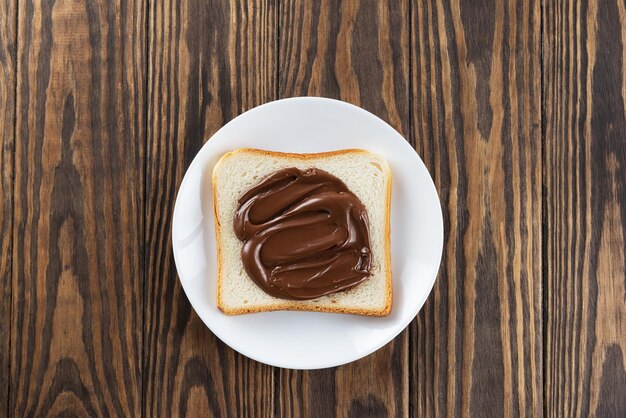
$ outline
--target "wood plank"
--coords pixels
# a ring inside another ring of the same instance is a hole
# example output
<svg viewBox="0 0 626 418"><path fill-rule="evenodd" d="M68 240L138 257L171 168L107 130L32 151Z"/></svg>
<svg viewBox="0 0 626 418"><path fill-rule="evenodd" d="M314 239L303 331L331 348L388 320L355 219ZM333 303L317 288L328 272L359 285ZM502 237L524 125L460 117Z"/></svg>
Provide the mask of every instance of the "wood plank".
<svg viewBox="0 0 626 418"><path fill-rule="evenodd" d="M139 416L141 412L141 359L143 192L145 73L145 4L141 1L31 1L19 1L17 99L17 133L15 151L15 210L12 284L13 288L12 354L10 416Z"/></svg>
<svg viewBox="0 0 626 418"><path fill-rule="evenodd" d="M276 6L273 1L170 0L151 2L149 14L149 59L150 65L148 110L146 264L147 268L144 367L146 371L144 409L147 416L265 416L273 412L273 369L248 359L228 348L209 331L193 311L177 279L171 246L171 220L175 195L186 169L204 142L225 123L245 110L275 98L276 92L275 78Z"/></svg>
<svg viewBox="0 0 626 418"><path fill-rule="evenodd" d="M0 194L0 319L0 375L0 416L8 416L8 400L10 380L10 357L11 291L11 267L13 208L13 168L15 129L15 79L16 63L15 59L16 33L16 1L10 0L0 2L0 136Z"/></svg>
<svg viewBox="0 0 626 418"><path fill-rule="evenodd" d="M556 417L585 416L626 416L626 265L624 253L626 232L626 61L626 5L620 0L562 2L546 1L543 9L545 120L545 176L546 270L546 376L545 387L547 415Z"/></svg>
<svg viewBox="0 0 626 418"><path fill-rule="evenodd" d="M412 105L413 136L419 153L434 176L442 203L446 236L442 266L433 293L411 328L411 369L412 413L421 416L542 416L542 410L541 170L540 19L539 1L470 2L431 0L414 3L412 10Z"/></svg>
<svg viewBox="0 0 626 418"><path fill-rule="evenodd" d="M302 0L287 0L280 3L279 87L281 97L304 95L324 96L341 99L361 106L384 119L405 136L409 136L408 71L409 67L408 48L408 2L382 2L365 0L348 2L329 0L311 2ZM408 334L406 330L392 342L374 354L349 365L318 371L302 371L278 370L277 398L279 415L292 417L309 416L402 416L408 413Z"/></svg>

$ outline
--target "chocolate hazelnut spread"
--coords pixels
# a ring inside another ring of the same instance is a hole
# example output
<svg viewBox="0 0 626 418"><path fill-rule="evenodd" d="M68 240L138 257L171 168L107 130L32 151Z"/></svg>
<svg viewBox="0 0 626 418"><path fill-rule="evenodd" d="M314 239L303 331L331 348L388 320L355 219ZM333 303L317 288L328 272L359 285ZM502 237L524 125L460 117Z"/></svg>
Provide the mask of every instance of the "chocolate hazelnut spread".
<svg viewBox="0 0 626 418"><path fill-rule="evenodd" d="M294 168L286 168L273 173L242 195L234 217L234 230L237 237L244 243L241 255L245 271L267 294L284 299L307 300L349 289L361 283L370 275L371 259L367 213L362 203L338 178L320 169L311 168L304 171Z"/></svg>

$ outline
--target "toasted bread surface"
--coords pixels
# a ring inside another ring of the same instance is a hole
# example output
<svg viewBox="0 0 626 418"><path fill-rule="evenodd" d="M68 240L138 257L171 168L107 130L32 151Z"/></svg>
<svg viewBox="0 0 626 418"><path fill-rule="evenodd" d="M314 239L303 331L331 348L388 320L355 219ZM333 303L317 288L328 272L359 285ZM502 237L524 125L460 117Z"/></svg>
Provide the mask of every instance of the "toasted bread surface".
<svg viewBox="0 0 626 418"><path fill-rule="evenodd" d="M212 187L218 255L217 306L226 314L238 314L282 310L313 311L378 316L385 316L390 313L392 304L392 287L390 241L391 173L388 163L381 157L368 151L357 149L351 149L311 154L284 153L247 148L242 148L227 153L222 156L213 170ZM366 207L370 223L370 240L373 260L372 275L362 283L351 289L311 300L299 301L276 298L266 293L247 276L241 260L242 243L235 236L232 222L238 198L251 187L273 172L288 167L296 167L302 169L313 167L327 171L342 180Z"/></svg>

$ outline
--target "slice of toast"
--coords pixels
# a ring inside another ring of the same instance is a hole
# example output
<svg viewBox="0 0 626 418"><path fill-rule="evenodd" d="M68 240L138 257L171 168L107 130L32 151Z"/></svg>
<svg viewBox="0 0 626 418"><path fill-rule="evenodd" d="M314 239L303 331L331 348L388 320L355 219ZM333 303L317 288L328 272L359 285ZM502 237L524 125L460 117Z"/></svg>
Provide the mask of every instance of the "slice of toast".
<svg viewBox="0 0 626 418"><path fill-rule="evenodd" d="M368 151L353 149L314 154L292 154L252 149L238 149L223 155L214 168L212 180L218 259L217 305L225 314L237 314L281 310L296 310L343 313L376 316L386 316L391 312L392 298L390 234L391 171L385 159ZM239 198L248 190L273 172L289 167L295 167L303 170L312 167L326 171L343 181L352 193L356 195L365 207L369 218L369 227L372 258L371 276L363 282L351 289L310 300L291 300L276 298L264 292L246 273L241 258L242 243L234 233L233 221Z"/></svg>

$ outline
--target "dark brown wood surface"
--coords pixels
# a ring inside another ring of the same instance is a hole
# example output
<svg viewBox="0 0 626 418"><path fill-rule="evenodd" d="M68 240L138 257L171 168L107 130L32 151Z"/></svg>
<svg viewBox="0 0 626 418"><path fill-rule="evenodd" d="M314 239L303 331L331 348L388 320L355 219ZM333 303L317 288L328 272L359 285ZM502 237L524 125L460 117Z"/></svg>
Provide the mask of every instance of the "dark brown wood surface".
<svg viewBox="0 0 626 418"><path fill-rule="evenodd" d="M112 2L107 0L85 2L32 0L18 3L14 199L13 227L10 392L7 416L140 416L142 403L142 346L144 259L143 225L144 191L145 79L147 71L145 56L145 5L141 2Z"/></svg>
<svg viewBox="0 0 626 418"><path fill-rule="evenodd" d="M545 305L545 385L546 415L555 417L568 416L626 417L626 265L625 261L626 231L626 5L623 1L571 2L549 1L543 7L544 26L543 99L545 151L544 159L545 231L544 263Z"/></svg>
<svg viewBox="0 0 626 418"><path fill-rule="evenodd" d="M274 411L274 371L271 367L249 360L226 346L209 331L192 309L177 278L171 247L171 221L175 196L186 169L204 142L224 124L245 110L276 98L275 64L276 36L276 3L264 1L170 1L150 2L149 42L148 129L146 191L146 258L144 344L144 411L146 416L268 416Z"/></svg>
<svg viewBox="0 0 626 418"><path fill-rule="evenodd" d="M467 2L450 5L434 1L421 1L414 6L412 16L412 135L417 149L432 173L441 197L445 222L446 238L440 275L433 292L411 329L411 380L414 393L413 408L419 416L541 416L543 406L542 373L541 191L540 10L538 1L489 3Z"/></svg>
<svg viewBox="0 0 626 418"><path fill-rule="evenodd" d="M1 0L0 5L0 132L2 136L0 198L0 416L288 416L292 417L441 416L573 416L626 417L626 409L626 5L622 0L424 1L306 0ZM247 359L218 340L194 313L176 277L170 238L174 198L185 171L202 144L221 126L245 110L274 99L301 95L333 97L359 105L388 121L416 148L432 175L441 197L446 237L439 277L425 306L407 330L378 352L346 366L307 372L274 368Z"/></svg>
<svg viewBox="0 0 626 418"><path fill-rule="evenodd" d="M13 208L13 157L15 110L15 77L16 65L15 58L16 36L16 3L2 1L0 5L0 133L2 137L0 141L0 167L2 171L0 181L0 284L0 416L7 411L10 381L10 328L12 287L11 274L11 267Z"/></svg>
<svg viewBox="0 0 626 418"><path fill-rule="evenodd" d="M409 133L408 28L408 1L389 2L369 1L356 2L291 0L281 3L279 18L279 60L278 85L280 97L303 96L322 96L340 99L359 105L383 118L406 137ZM306 371L277 370L278 388L276 395L280 415L293 417L322 416L406 416L408 412L408 334L406 330L393 341L371 356L353 363L330 370Z"/></svg>

